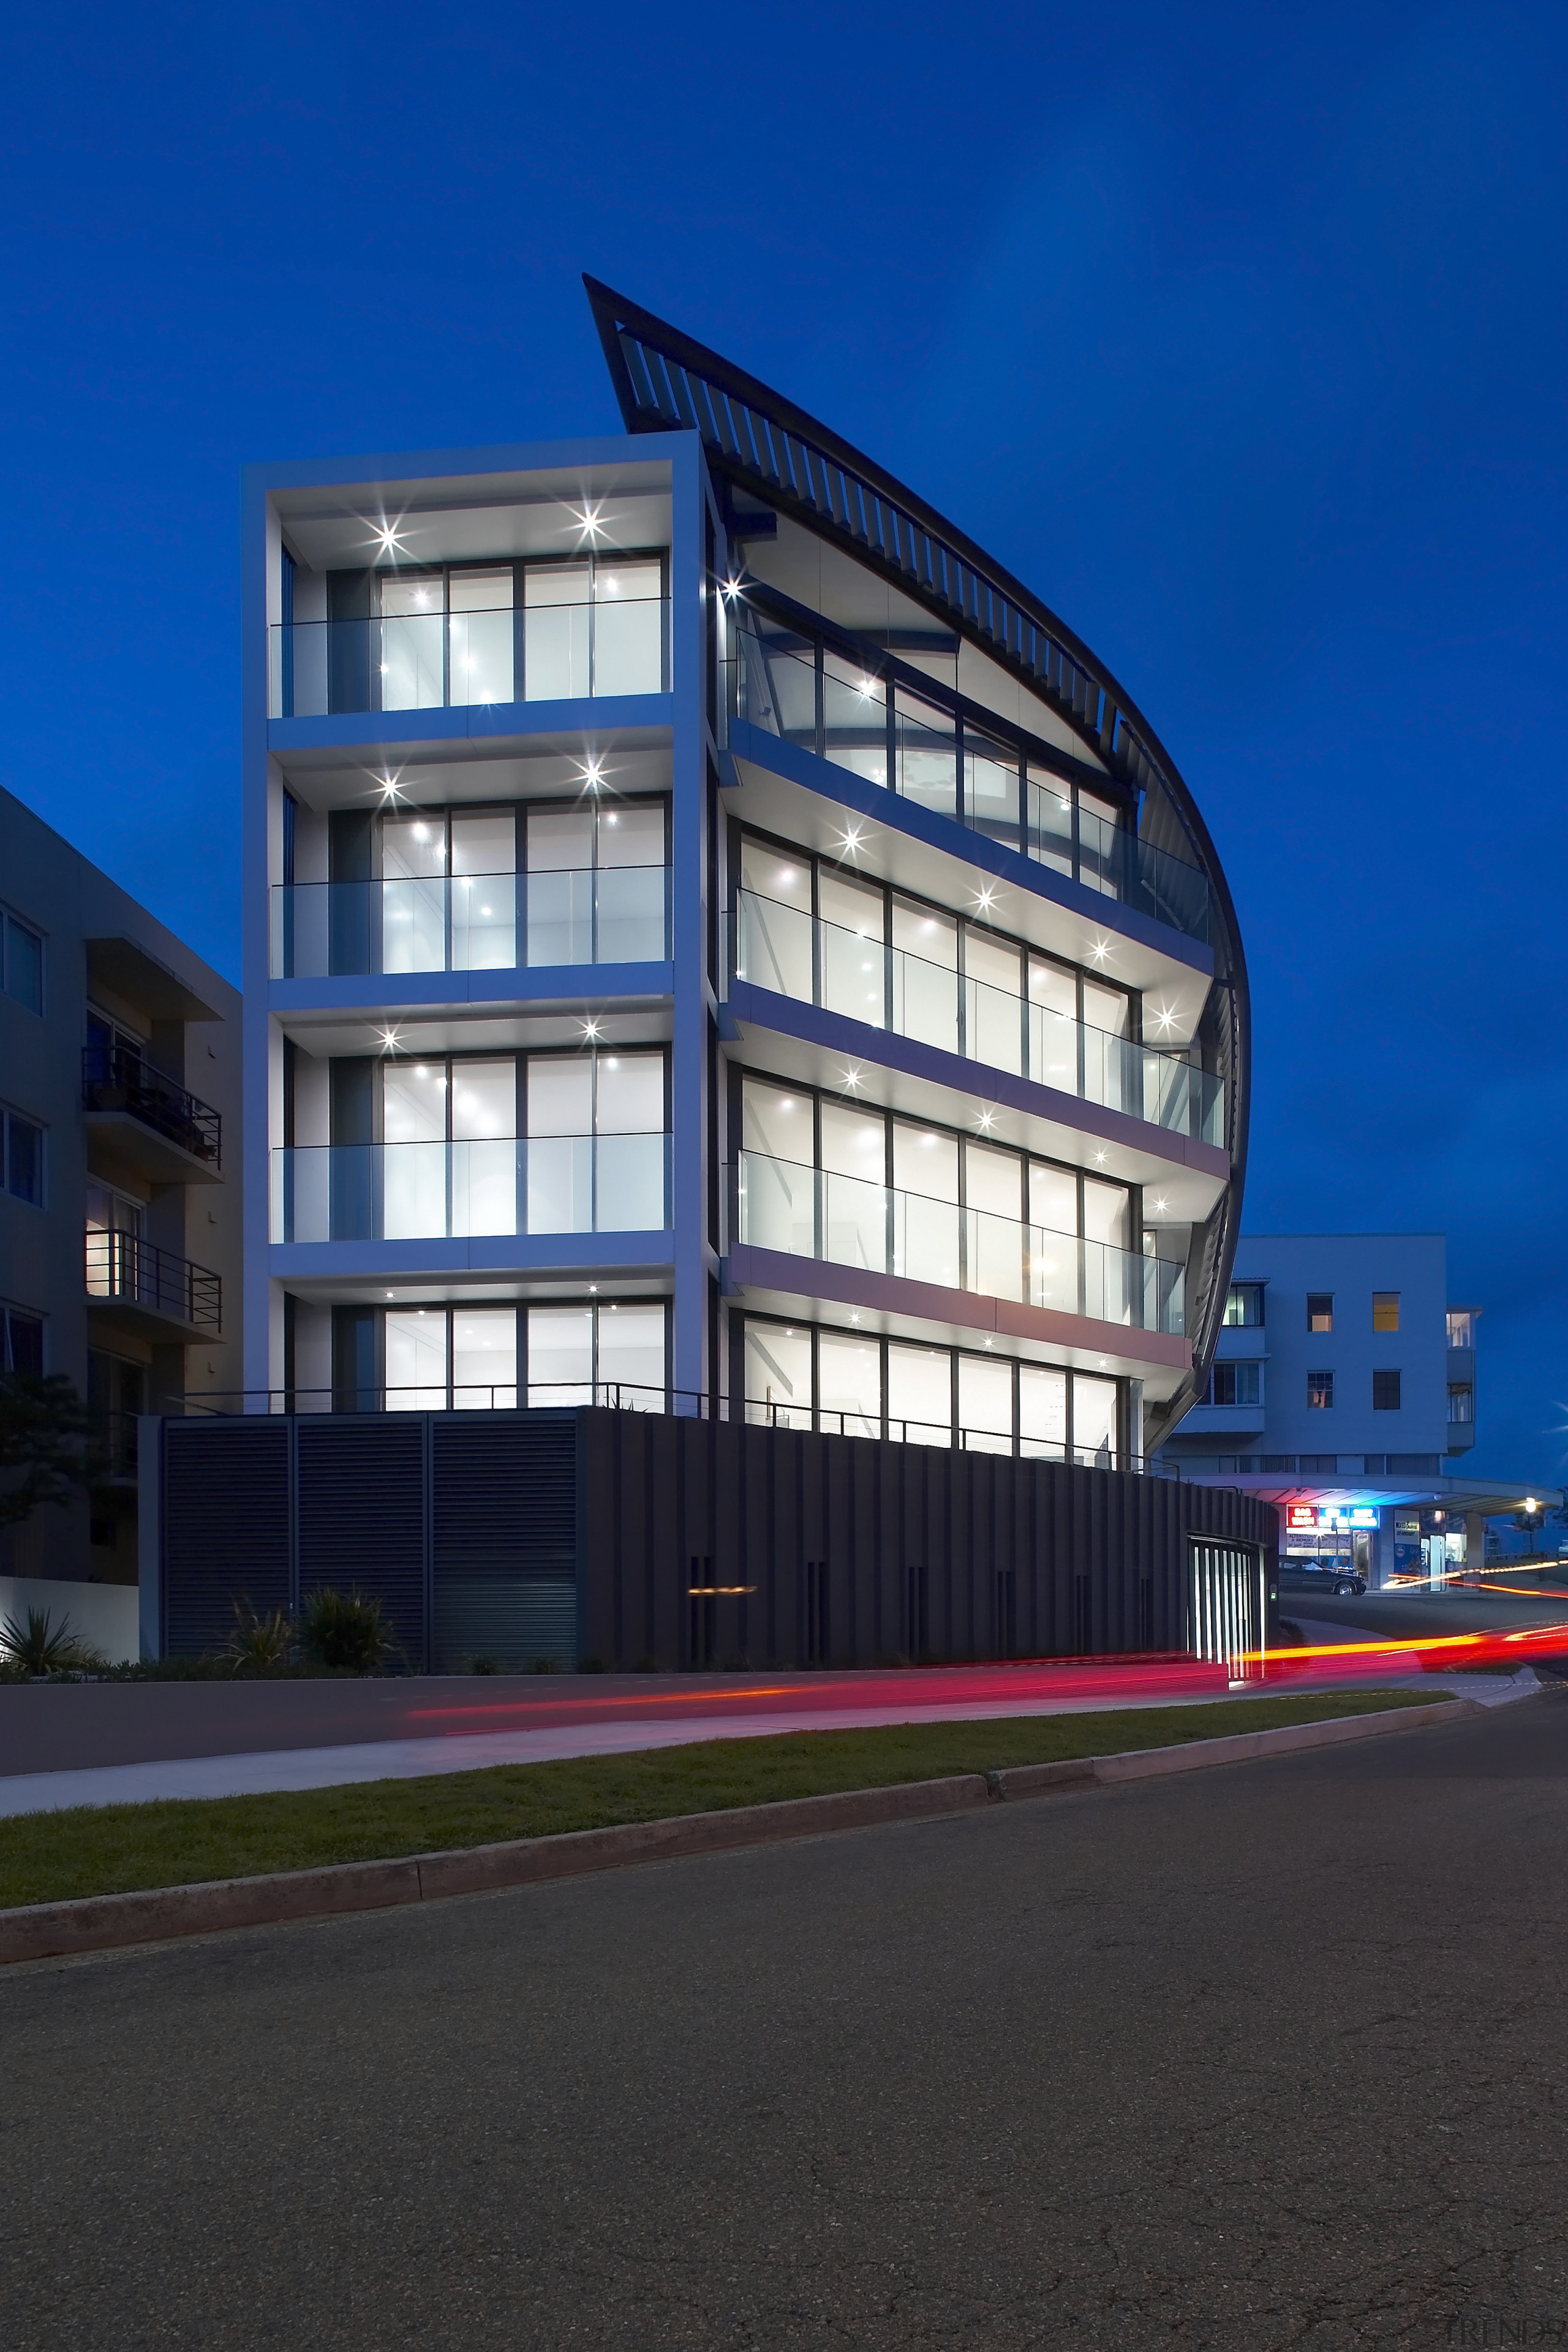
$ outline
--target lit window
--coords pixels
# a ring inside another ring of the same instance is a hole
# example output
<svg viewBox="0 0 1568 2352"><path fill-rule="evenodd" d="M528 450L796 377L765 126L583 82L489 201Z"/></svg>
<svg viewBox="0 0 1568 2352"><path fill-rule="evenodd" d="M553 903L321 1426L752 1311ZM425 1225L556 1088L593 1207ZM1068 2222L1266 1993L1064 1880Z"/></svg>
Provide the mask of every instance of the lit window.
<svg viewBox="0 0 1568 2352"><path fill-rule="evenodd" d="M1331 1294L1309 1294L1307 1297L1307 1328L1311 1333L1329 1333L1333 1329L1333 1298Z"/></svg>
<svg viewBox="0 0 1568 2352"><path fill-rule="evenodd" d="M1469 1349L1474 1346L1472 1310L1447 1310L1447 1344L1450 1349Z"/></svg>
<svg viewBox="0 0 1568 2352"><path fill-rule="evenodd" d="M1375 1332L1397 1332L1400 1327L1400 1294L1393 1291L1380 1292L1373 1293L1373 1328Z"/></svg>
<svg viewBox="0 0 1568 2352"><path fill-rule="evenodd" d="M1468 1424L1473 1422L1474 1414L1473 1387L1450 1384L1447 1391L1447 1419L1450 1424Z"/></svg>
<svg viewBox="0 0 1568 2352"><path fill-rule="evenodd" d="M1264 1286L1261 1283L1241 1282L1231 1284L1227 1296L1224 1317L1224 1324L1229 1328L1262 1326L1264 1319L1263 1299Z"/></svg>
<svg viewBox="0 0 1568 2352"><path fill-rule="evenodd" d="M1307 1375L1307 1402L1309 1409L1325 1410L1332 1408L1334 1401L1334 1376L1332 1370L1310 1371Z"/></svg>
<svg viewBox="0 0 1568 2352"><path fill-rule="evenodd" d="M1373 1375L1373 1406L1375 1411L1397 1411L1401 1409L1401 1371L1397 1370L1374 1370Z"/></svg>

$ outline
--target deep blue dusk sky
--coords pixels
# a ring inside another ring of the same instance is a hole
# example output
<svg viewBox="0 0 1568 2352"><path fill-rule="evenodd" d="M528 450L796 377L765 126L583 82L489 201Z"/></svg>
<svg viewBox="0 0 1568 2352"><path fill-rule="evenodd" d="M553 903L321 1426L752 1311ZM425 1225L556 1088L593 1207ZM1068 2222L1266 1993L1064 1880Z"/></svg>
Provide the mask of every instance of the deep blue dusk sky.
<svg viewBox="0 0 1568 2352"><path fill-rule="evenodd" d="M237 979L237 472L242 461L615 431L619 423L577 275L584 268L685 326L871 450L1035 586L1127 681L1194 786L1233 880L1253 976L1257 1061L1250 1230L1447 1230L1452 1297L1483 1303L1479 1473L1563 1476L1568 1270L1561 1222L1565 1124L1552 1007L1562 971L1567 19L1559 7L853 6L625 8L71 7L14 22L4 72L3 392L10 539L0 779Z"/></svg>

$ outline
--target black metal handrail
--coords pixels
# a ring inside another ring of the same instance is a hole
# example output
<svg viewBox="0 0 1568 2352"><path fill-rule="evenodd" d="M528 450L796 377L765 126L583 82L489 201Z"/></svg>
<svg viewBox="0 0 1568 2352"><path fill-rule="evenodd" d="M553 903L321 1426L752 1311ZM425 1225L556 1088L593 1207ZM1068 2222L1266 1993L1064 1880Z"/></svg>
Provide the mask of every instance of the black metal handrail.
<svg viewBox="0 0 1568 2352"><path fill-rule="evenodd" d="M1009 1433L927 1422L910 1417L826 1407L789 1407L705 1391L603 1381L595 1382L534 1383L533 1389L576 1391L566 1402L529 1403L530 1387L518 1383L437 1382L403 1388L326 1386L186 1392L178 1402L191 1416L226 1417L253 1413L392 1413L403 1411L574 1411L583 1405L845 1437L931 1444L964 1452L998 1453L996 1440ZM1089 1449L1010 1437L1008 1448L1028 1446L1027 1458L1122 1470L1170 1483L1182 1483L1179 1462L1131 1454L1122 1449ZM449 1402L437 1406L424 1402L437 1390L445 1390Z"/></svg>
<svg viewBox="0 0 1568 2352"><path fill-rule="evenodd" d="M89 1045L82 1049L83 1107L93 1111L122 1111L213 1167L221 1167L222 1115L127 1046Z"/></svg>
<svg viewBox="0 0 1568 2352"><path fill-rule="evenodd" d="M89 1298L130 1303L186 1324L205 1334L219 1336L222 1326L222 1278L215 1272L187 1261L131 1232L89 1228L85 1236L85 1278Z"/></svg>

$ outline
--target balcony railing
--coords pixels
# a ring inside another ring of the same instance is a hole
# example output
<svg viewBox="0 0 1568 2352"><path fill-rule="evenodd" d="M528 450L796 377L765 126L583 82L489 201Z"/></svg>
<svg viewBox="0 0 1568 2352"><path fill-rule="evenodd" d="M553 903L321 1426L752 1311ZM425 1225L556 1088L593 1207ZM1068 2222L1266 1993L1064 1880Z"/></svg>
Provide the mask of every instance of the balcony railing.
<svg viewBox="0 0 1568 2352"><path fill-rule="evenodd" d="M216 1338L222 1331L222 1288L220 1276L159 1247L132 1232L89 1228L85 1235L85 1281L89 1298L127 1304Z"/></svg>
<svg viewBox="0 0 1568 2352"><path fill-rule="evenodd" d="M736 628L729 692L731 715L984 835L1093 890L1205 942L1210 936L1210 887L1203 872L1078 803L1071 787L1041 764L1031 768L1026 745L999 719L982 727L958 698L925 677L914 688L893 666L851 659L826 642L763 625L750 613Z"/></svg>
<svg viewBox="0 0 1568 2352"><path fill-rule="evenodd" d="M663 693L668 689L668 599L649 597L349 619L284 622L269 627L269 717L279 718L462 707Z"/></svg>
<svg viewBox="0 0 1568 2352"><path fill-rule="evenodd" d="M271 892L271 973L278 978L483 970L666 961L669 951L669 870L666 866L625 866L274 886Z"/></svg>
<svg viewBox="0 0 1568 2352"><path fill-rule="evenodd" d="M201 1160L221 1166L222 1116L130 1049L110 1045L88 1045L82 1052L83 1106L91 1112L124 1112Z"/></svg>
<svg viewBox="0 0 1568 2352"><path fill-rule="evenodd" d="M1175 1132L1218 1145L1225 1138L1225 1082L1180 1057L1094 1028L1024 997L743 888L738 895L732 968L736 978L1070 1094Z"/></svg>
<svg viewBox="0 0 1568 2352"><path fill-rule="evenodd" d="M272 1151L271 1234L275 1242L289 1243L665 1231L668 1225L670 1139L668 1134L637 1133L299 1147Z"/></svg>
<svg viewBox="0 0 1568 2352"><path fill-rule="evenodd" d="M1091 1320L1181 1335L1184 1328L1184 1265L995 1214L745 1150L731 1172L731 1232L741 1244L1084 1317Z"/></svg>

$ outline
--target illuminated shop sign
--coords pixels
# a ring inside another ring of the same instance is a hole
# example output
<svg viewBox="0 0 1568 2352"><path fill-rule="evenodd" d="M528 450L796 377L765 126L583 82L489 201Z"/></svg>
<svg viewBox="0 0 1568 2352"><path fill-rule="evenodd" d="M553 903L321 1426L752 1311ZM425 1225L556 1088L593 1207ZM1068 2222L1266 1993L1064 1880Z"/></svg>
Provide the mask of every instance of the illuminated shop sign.
<svg viewBox="0 0 1568 2352"><path fill-rule="evenodd" d="M1378 1525L1378 1511L1374 1506L1312 1506L1297 1504L1288 1506L1287 1524L1289 1530L1375 1529Z"/></svg>

